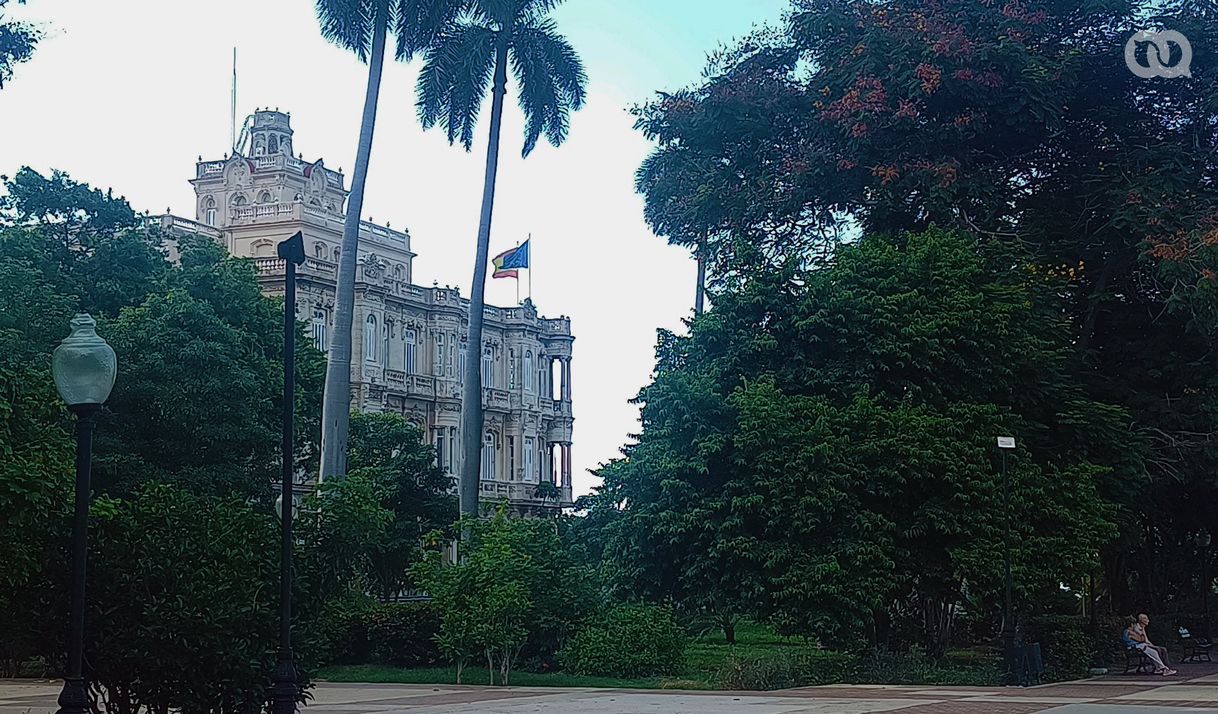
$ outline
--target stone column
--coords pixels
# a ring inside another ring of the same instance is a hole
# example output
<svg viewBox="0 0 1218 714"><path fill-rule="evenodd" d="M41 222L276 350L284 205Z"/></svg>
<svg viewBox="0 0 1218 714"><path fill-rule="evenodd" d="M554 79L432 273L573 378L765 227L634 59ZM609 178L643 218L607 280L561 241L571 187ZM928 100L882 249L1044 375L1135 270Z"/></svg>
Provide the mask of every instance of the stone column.
<svg viewBox="0 0 1218 714"><path fill-rule="evenodd" d="M568 443L563 445L562 485L570 486L572 482L572 471L571 444Z"/></svg>

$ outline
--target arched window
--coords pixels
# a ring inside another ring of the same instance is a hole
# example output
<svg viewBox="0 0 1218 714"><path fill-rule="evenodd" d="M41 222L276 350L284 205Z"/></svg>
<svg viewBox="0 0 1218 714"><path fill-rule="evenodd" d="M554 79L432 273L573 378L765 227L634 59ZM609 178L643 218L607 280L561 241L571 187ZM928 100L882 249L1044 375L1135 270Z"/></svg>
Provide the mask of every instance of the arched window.
<svg viewBox="0 0 1218 714"><path fill-rule="evenodd" d="M279 141L277 135L271 135L269 140L268 149L268 153L274 154L278 153L279 149Z"/></svg>
<svg viewBox="0 0 1218 714"><path fill-rule="evenodd" d="M203 208L203 215L205 224L211 226L216 226L216 203L213 197L209 197L204 201Z"/></svg>
<svg viewBox="0 0 1218 714"><path fill-rule="evenodd" d="M414 329L403 329L402 333L403 337L404 351L403 371L407 374L414 374L416 371L416 333Z"/></svg>
<svg viewBox="0 0 1218 714"><path fill-rule="evenodd" d="M340 261L341 253L341 248L336 246L333 250L333 262L337 263Z"/></svg>
<svg viewBox="0 0 1218 714"><path fill-rule="evenodd" d="M319 242L315 244L314 253L316 258L320 259L324 259L326 251L325 247L323 243Z"/></svg>
<svg viewBox="0 0 1218 714"><path fill-rule="evenodd" d="M485 434L482 451L481 480L492 481L495 479L495 441L494 434L488 431Z"/></svg>
<svg viewBox="0 0 1218 714"><path fill-rule="evenodd" d="M482 382L484 388L490 388L494 387L493 373L494 359L493 349L489 346L483 349L482 366Z"/></svg>
<svg viewBox="0 0 1218 714"><path fill-rule="evenodd" d="M463 341L460 346L457 377L463 382L465 375L467 356L467 352L466 343Z"/></svg>
<svg viewBox="0 0 1218 714"><path fill-rule="evenodd" d="M271 195L268 191L264 191L259 194L258 199L258 203L263 204L271 203L272 201Z"/></svg>
<svg viewBox="0 0 1218 714"><path fill-rule="evenodd" d="M525 381L524 388L526 392L533 392L535 388L534 381L536 375L533 366L533 356L531 350L525 352L523 366L523 372Z"/></svg>
<svg viewBox="0 0 1218 714"><path fill-rule="evenodd" d="M328 345L326 338L326 326L325 311L318 309L313 311L311 326L313 342L315 347L319 350L323 352L327 351Z"/></svg>
<svg viewBox="0 0 1218 714"><path fill-rule="evenodd" d="M367 362L375 362L377 359L377 348L378 338L377 321L375 315L368 315L364 334L365 358Z"/></svg>
<svg viewBox="0 0 1218 714"><path fill-rule="evenodd" d="M265 154L265 144L260 136L255 142L254 151L254 156L261 156Z"/></svg>
<svg viewBox="0 0 1218 714"><path fill-rule="evenodd" d="M231 205L235 207L240 207L246 205L246 200L244 196L240 194L235 194L231 199Z"/></svg>
<svg viewBox="0 0 1218 714"><path fill-rule="evenodd" d="M443 374L444 360L444 336L442 332L436 331L436 337L433 364L433 371L435 375L439 376Z"/></svg>
<svg viewBox="0 0 1218 714"><path fill-rule="evenodd" d="M401 265L397 265L394 267L393 274L395 279L400 281L403 277L403 269Z"/></svg>
<svg viewBox="0 0 1218 714"><path fill-rule="evenodd" d="M509 370L508 389L515 389L517 386L517 378L518 372L516 350L510 350L509 359Z"/></svg>

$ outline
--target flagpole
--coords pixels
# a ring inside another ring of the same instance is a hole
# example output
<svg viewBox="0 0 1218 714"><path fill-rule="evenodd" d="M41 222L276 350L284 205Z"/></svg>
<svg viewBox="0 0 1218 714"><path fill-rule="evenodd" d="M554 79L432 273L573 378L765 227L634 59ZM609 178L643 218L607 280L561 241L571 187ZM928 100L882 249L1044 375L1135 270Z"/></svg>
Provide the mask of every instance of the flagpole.
<svg viewBox="0 0 1218 714"><path fill-rule="evenodd" d="M529 245L529 267L527 268L528 272L528 299L532 300L531 283L533 260L533 247L531 243L531 231L526 240Z"/></svg>
<svg viewBox="0 0 1218 714"><path fill-rule="evenodd" d="M520 306L521 302L520 297L518 273L517 272L516 283L516 295L517 305ZM519 249L520 244L518 241L515 248Z"/></svg>

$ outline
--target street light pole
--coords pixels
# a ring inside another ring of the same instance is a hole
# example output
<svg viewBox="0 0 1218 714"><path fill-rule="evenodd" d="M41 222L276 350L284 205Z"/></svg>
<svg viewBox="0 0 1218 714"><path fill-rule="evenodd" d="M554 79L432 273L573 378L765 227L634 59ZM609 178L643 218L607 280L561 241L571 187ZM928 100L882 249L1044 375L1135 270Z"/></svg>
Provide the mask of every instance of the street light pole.
<svg viewBox="0 0 1218 714"><path fill-rule="evenodd" d="M1011 516L1009 494L1009 482L1007 474L1007 451L1015 448L1015 441L1013 437L998 437L997 441L1001 457L1001 472L1004 518L1003 552L1004 566L1004 590L1002 638L1007 684L1016 684L1015 649L1015 631L1012 606L1013 596L1010 527Z"/></svg>
<svg viewBox="0 0 1218 714"><path fill-rule="evenodd" d="M52 371L58 392L76 417L76 476L74 517L72 531L72 580L68 648L68 665L63 688L58 698L58 714L90 714L89 689L84 672L84 629L88 515L91 487L92 440L99 413L113 386L117 367L114 350L95 332L95 322L88 314L80 313L71 321L72 331L53 352Z"/></svg>
<svg viewBox="0 0 1218 714"><path fill-rule="evenodd" d="M280 610L280 639L277 665L272 686L272 714L290 714L295 713L299 691L291 647L291 623L293 486L294 482L294 343L296 324L296 266L304 262L305 256L302 234L298 232L278 245L278 256L285 260L284 351L284 363L281 494L282 506L280 510L281 527Z"/></svg>
<svg viewBox="0 0 1218 714"><path fill-rule="evenodd" d="M1209 575L1208 568L1209 547L1211 543L1211 536L1208 531L1204 531L1196 537L1196 542L1201 552L1202 587L1203 603L1203 636L1207 641L1211 641L1211 620L1209 602L1209 596L1212 585Z"/></svg>

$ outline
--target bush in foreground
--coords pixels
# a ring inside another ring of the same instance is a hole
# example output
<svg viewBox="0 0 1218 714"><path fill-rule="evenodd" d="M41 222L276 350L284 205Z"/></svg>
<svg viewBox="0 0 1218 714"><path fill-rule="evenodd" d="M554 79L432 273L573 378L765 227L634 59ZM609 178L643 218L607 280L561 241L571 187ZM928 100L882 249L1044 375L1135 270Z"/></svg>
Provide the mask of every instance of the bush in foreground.
<svg viewBox="0 0 1218 714"><path fill-rule="evenodd" d="M575 635L559 653L559 661L565 669L578 674L599 676L630 677L679 674L685 667L686 637L676 622L670 609L647 605L617 605Z"/></svg>

